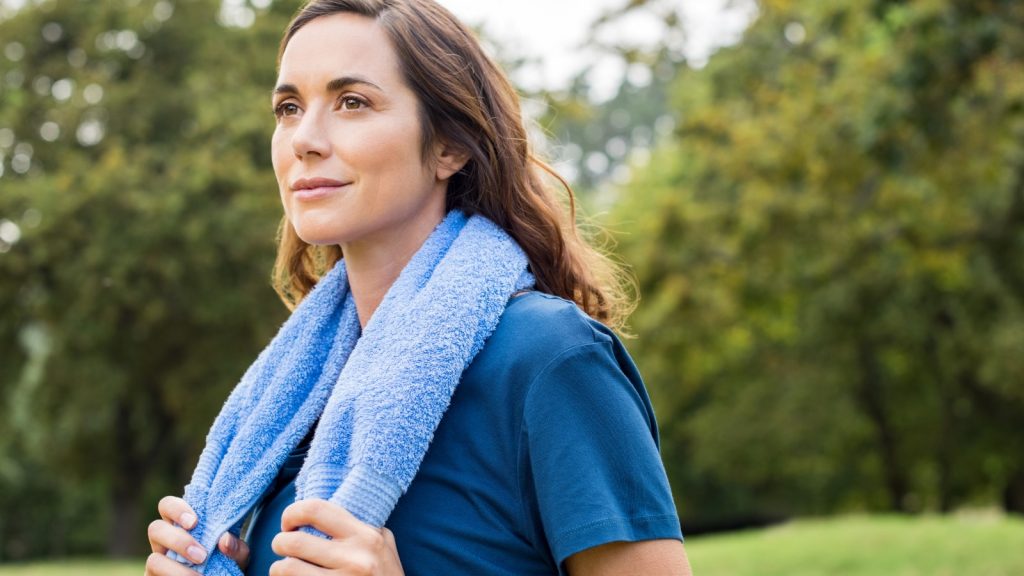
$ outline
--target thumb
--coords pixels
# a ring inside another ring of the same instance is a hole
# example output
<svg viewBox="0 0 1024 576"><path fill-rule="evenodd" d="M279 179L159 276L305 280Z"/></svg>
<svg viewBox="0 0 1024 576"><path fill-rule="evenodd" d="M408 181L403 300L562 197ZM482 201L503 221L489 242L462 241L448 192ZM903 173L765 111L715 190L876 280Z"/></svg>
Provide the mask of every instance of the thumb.
<svg viewBox="0 0 1024 576"><path fill-rule="evenodd" d="M244 570L249 562L250 550L247 544L242 540L227 531L220 539L218 543L218 547L220 551L236 562L240 568Z"/></svg>

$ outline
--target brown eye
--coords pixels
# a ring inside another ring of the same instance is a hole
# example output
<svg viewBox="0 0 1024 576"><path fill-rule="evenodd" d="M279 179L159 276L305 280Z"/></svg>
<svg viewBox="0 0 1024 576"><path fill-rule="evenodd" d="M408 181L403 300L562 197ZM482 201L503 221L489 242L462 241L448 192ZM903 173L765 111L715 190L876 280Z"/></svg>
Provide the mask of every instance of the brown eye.
<svg viewBox="0 0 1024 576"><path fill-rule="evenodd" d="M293 103L289 102L284 102L275 107L274 112L276 117L288 116L292 115L290 112L297 110L297 106Z"/></svg>
<svg viewBox="0 0 1024 576"><path fill-rule="evenodd" d="M365 106L365 102L358 98L351 96L347 96L342 99L341 105L344 110L348 110L352 111L357 110Z"/></svg>

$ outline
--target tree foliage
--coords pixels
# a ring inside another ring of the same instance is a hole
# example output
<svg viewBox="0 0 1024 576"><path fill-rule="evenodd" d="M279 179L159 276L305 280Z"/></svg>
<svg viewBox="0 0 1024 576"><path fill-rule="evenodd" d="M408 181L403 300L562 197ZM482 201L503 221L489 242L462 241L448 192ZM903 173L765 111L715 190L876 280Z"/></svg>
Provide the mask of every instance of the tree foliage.
<svg viewBox="0 0 1024 576"><path fill-rule="evenodd" d="M677 77L672 107L681 120L671 141L661 146L623 194L610 223L623 234L621 253L636 269L643 299L633 322L639 338L632 346L658 405L666 456L686 525L751 515L783 515L851 509L946 510L961 504L1001 502L1022 511L1024 382L1024 174L1024 5L1009 1L838 1L766 0L759 3L760 15L738 45L718 52L706 67Z"/></svg>
<svg viewBox="0 0 1024 576"><path fill-rule="evenodd" d="M58 0L20 11L0 25L0 137L2 160L0 215L8 235L0 235L0 394L4 402L0 424L0 558L94 550L104 545L113 553L137 553L145 542L145 529L158 495L181 492L214 415L243 370L286 314L268 282L280 205L268 153L273 117L269 109L277 41L297 2L276 2L247 27L228 26L219 1L128 1L104 3Z"/></svg>

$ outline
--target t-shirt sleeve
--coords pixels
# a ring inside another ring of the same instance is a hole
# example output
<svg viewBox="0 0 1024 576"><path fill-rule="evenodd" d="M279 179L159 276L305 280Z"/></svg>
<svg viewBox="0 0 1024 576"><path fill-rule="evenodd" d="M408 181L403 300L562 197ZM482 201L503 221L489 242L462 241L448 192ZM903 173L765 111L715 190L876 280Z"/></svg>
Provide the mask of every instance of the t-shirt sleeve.
<svg viewBox="0 0 1024 576"><path fill-rule="evenodd" d="M657 427L644 385L624 350L610 342L596 342L576 346L566 351L549 363L531 384L524 407L524 449L528 451L529 474L543 530L560 574L564 574L563 560L576 552L610 542L669 538L682 539L681 528L657 444Z"/></svg>

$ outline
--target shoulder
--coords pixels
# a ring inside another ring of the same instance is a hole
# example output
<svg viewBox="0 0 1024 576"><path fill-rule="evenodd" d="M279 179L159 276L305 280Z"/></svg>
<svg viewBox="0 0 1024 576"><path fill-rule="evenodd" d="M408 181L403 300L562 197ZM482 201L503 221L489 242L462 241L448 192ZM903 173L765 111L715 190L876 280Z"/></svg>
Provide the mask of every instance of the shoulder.
<svg viewBox="0 0 1024 576"><path fill-rule="evenodd" d="M584 373L605 366L614 366L616 372L625 372L631 377L636 374L635 367L617 337L611 329L589 316L572 301L538 291L532 291L511 299L502 314L496 328L464 373L464 384L471 386L478 384L489 394L508 399L525 397L535 381L549 374L554 368L569 369L587 381L595 381ZM594 355L602 356L607 360L600 364L584 361ZM521 405L519 401L514 401L511 406Z"/></svg>
<svg viewBox="0 0 1024 576"><path fill-rule="evenodd" d="M528 355L536 360L547 358L551 359L567 350L583 345L598 343L612 344L618 339L608 327L587 315L575 302L536 290L511 299L500 319L492 338L496 344L517 348L520 354Z"/></svg>
<svg viewBox="0 0 1024 576"><path fill-rule="evenodd" d="M560 297L535 291L511 299L500 319L497 327L467 372L473 380L482 380L489 391L503 390L504 398L517 398L526 403L512 402L529 412L532 406L548 403L552 395L570 395L576 397L588 397L591 401L625 393L653 427L653 414L648 396L638 370L620 340L610 328L586 314L576 303Z"/></svg>
<svg viewBox="0 0 1024 576"><path fill-rule="evenodd" d="M595 349L632 367L632 363L614 332L605 325L586 314L575 302L539 291L531 291L510 300L500 318L497 326L473 363L481 366L492 379L496 375L511 376L518 385L526 385L549 366L586 349Z"/></svg>

